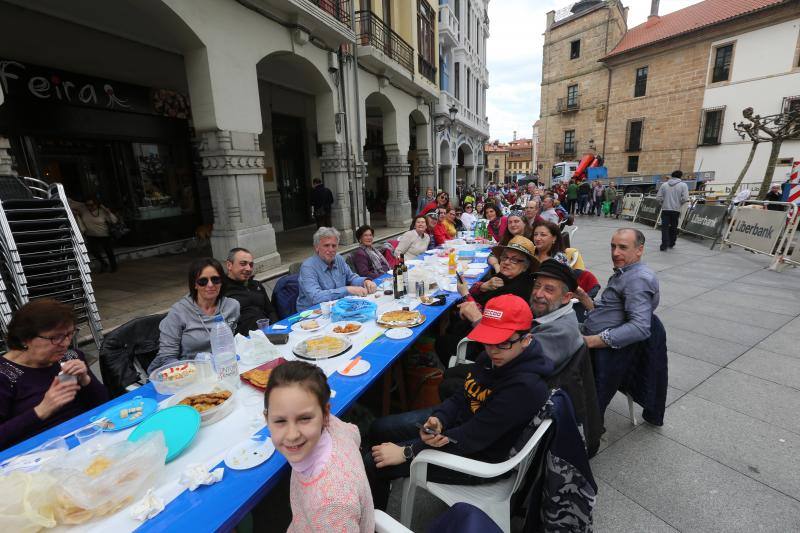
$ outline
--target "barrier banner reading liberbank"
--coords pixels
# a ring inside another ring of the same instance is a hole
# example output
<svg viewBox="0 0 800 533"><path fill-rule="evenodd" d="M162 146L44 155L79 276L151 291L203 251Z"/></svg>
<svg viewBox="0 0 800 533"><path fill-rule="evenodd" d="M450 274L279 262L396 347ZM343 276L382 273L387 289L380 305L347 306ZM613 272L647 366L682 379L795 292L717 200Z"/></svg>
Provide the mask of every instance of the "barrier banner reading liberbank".
<svg viewBox="0 0 800 533"><path fill-rule="evenodd" d="M640 222L644 221L654 225L658 219L661 208L660 202L655 197L647 197L642 199L641 205L639 208L636 220Z"/></svg>
<svg viewBox="0 0 800 533"><path fill-rule="evenodd" d="M625 196L623 199L623 203L621 212L620 216L633 218L635 217L640 204L642 200L642 196Z"/></svg>
<svg viewBox="0 0 800 533"><path fill-rule="evenodd" d="M681 231L713 239L718 238L726 216L727 210L726 206L714 206L699 204L691 209L686 216L684 225L680 226Z"/></svg>
<svg viewBox="0 0 800 533"><path fill-rule="evenodd" d="M738 208L734 213L725 241L734 244L766 254L771 256L786 224L787 219L785 211L772 211L760 209Z"/></svg>

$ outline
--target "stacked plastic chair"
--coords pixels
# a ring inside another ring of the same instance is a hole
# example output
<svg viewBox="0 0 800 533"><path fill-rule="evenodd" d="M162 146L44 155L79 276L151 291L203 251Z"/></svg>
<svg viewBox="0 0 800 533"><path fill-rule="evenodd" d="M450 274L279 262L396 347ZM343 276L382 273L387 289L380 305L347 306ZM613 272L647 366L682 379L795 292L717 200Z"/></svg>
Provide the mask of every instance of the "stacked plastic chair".
<svg viewBox="0 0 800 533"><path fill-rule="evenodd" d="M3 295L11 313L30 300L40 298L52 298L72 306L77 325L87 324L98 348L101 342L102 329L91 280L88 254L61 183L49 184L33 178L5 176L0 179L0 257L2 264L0 271L5 290L0 298L0 316L3 310Z"/></svg>

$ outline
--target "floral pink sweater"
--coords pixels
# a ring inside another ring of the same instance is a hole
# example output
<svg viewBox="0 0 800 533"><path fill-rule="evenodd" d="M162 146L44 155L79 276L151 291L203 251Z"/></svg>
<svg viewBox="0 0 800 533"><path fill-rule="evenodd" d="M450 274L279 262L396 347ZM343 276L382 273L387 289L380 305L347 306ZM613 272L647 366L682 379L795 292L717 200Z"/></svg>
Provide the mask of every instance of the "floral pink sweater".
<svg viewBox="0 0 800 533"><path fill-rule="evenodd" d="M290 485L290 497L293 519L286 533L315 532L348 533L353 532L374 533L374 507L370 490L359 449L360 437L356 426L346 423L331 415L328 429L331 439L331 446L322 468L311 468L304 471L293 467Z"/></svg>

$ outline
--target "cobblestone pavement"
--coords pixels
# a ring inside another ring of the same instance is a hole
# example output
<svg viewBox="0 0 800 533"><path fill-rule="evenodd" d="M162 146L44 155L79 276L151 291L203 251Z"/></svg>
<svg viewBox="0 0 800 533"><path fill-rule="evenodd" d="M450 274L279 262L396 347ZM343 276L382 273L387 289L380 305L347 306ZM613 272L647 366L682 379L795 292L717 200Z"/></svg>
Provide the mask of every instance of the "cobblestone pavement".
<svg viewBox="0 0 800 533"><path fill-rule="evenodd" d="M669 356L668 406L663 427L630 424L626 399L618 393L606 413L606 428L601 450L590 464L600 487L594 517L597 532L640 532L663 531L703 532L800 531L800 348L796 339L800 328L800 269L790 268L781 274L766 270L770 259L741 250L710 251L710 243L680 238L674 250L659 252L660 232L635 223L647 236L644 261L659 274L662 301L656 312L667 328ZM612 230L632 223L583 215L576 220L577 229L573 241L603 285L612 273L609 245ZM429 520L446 509L438 500L424 493L418 497L413 530L422 532ZM389 512L399 518L399 491L394 490Z"/></svg>

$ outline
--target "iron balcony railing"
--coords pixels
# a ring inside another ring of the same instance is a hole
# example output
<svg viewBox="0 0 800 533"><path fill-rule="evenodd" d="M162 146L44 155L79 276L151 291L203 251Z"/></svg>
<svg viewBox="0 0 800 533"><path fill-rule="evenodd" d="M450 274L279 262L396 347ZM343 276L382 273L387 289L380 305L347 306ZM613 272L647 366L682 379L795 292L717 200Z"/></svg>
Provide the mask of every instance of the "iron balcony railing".
<svg viewBox="0 0 800 533"><path fill-rule="evenodd" d="M436 83L437 68L429 62L420 54L418 56L418 69L420 74L431 82L435 85Z"/></svg>
<svg viewBox="0 0 800 533"><path fill-rule="evenodd" d="M348 26L351 26L350 8L351 4L351 0L312 0L310 1L324 11L328 13L341 22Z"/></svg>
<svg viewBox="0 0 800 533"><path fill-rule="evenodd" d="M569 96L564 98L558 98L557 103L557 111L560 113L564 113L568 112L577 111L580 109L580 95L573 96Z"/></svg>
<svg viewBox="0 0 800 533"><path fill-rule="evenodd" d="M355 19L356 25L355 29L359 44L363 46L373 46L401 65L413 75L414 71L414 66L413 62L414 52L413 48L407 43L382 20L373 12L365 10L356 12Z"/></svg>
<svg viewBox="0 0 800 533"><path fill-rule="evenodd" d="M574 156L577 152L577 142L572 142L570 143L555 143L555 154L556 158L561 158L564 156Z"/></svg>

